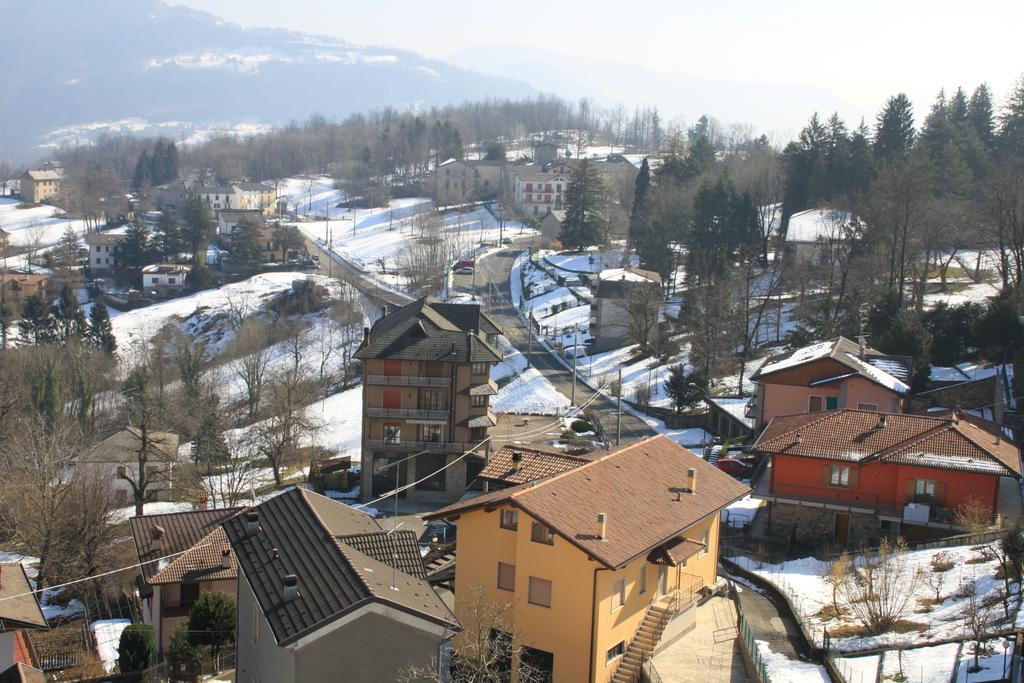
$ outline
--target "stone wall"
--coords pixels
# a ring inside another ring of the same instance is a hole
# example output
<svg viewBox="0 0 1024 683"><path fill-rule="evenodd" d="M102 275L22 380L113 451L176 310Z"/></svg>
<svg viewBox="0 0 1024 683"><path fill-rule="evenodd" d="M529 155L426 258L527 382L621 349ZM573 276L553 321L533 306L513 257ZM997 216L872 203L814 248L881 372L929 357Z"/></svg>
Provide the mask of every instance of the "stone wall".
<svg viewBox="0 0 1024 683"><path fill-rule="evenodd" d="M815 546L823 543L828 544L834 543L835 521L835 514L849 514L848 547L854 548L866 545L876 545L879 540L890 532L883 530L881 520L872 515L843 512L825 508L808 507L776 502L771 502L770 506L768 528L768 535L789 539L793 537L797 543Z"/></svg>

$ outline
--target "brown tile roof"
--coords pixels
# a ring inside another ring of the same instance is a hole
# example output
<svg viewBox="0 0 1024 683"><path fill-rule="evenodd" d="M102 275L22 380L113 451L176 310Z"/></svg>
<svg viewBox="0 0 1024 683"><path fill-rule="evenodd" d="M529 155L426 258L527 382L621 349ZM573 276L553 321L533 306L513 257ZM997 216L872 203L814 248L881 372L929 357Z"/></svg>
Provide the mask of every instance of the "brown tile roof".
<svg viewBox="0 0 1024 683"><path fill-rule="evenodd" d="M141 569L143 577L148 581L167 567L173 560L162 565L155 559L178 553L183 553L197 545L219 527L223 521L240 512L243 508L224 508L138 516L132 517L129 521L140 561L144 563ZM162 541L159 548L154 548L152 542L152 533L157 526L163 530ZM218 555L217 561L218 567L220 562Z"/></svg>
<svg viewBox="0 0 1024 683"><path fill-rule="evenodd" d="M580 466L589 462L591 458L567 455L562 453L548 452L516 445L506 445L494 453L477 477L486 481L503 483L510 486L522 484L551 476ZM519 457L518 468L516 461Z"/></svg>
<svg viewBox="0 0 1024 683"><path fill-rule="evenodd" d="M910 359L906 357L889 356L869 347L865 347L864 359L860 358L860 349L858 343L841 336L830 342L821 342L797 349L789 350L768 358L751 376L751 380L757 381L766 376L806 364L828 358L840 364L849 370L851 374L856 374L870 381L900 394L906 394L909 390L907 383L909 375ZM819 385L851 375L846 374L830 377L823 377L813 381L811 385Z"/></svg>
<svg viewBox="0 0 1024 683"><path fill-rule="evenodd" d="M33 591L34 587L27 577L23 565L19 563L1 563L0 568L0 632L26 628L48 629L48 625Z"/></svg>
<svg viewBox="0 0 1024 683"><path fill-rule="evenodd" d="M428 515L424 519L453 518L471 510L511 505L550 527L556 533L605 566L611 568L620 567L638 556L645 555L749 492L748 488L668 438L659 436L618 449L580 466L541 480L485 494L448 506ZM597 537L597 516L600 511L607 514L606 539ZM697 491L692 495L686 492L688 471L691 467L697 472Z"/></svg>
<svg viewBox="0 0 1024 683"><path fill-rule="evenodd" d="M42 671L19 662L0 673L0 683L45 683L46 677Z"/></svg>
<svg viewBox="0 0 1024 683"><path fill-rule="evenodd" d="M155 574L149 578L148 583L152 585L221 580L232 580L237 578L237 563L222 527L218 526L190 549L174 558ZM224 550L228 551L228 566L224 567L222 559Z"/></svg>
<svg viewBox="0 0 1024 683"><path fill-rule="evenodd" d="M752 448L756 451L768 454L784 453L814 458L863 462L872 460L1019 477L1021 473L1020 453L1015 446L984 428L965 419L904 414L890 414L845 409L836 411L774 418Z"/></svg>
<svg viewBox="0 0 1024 683"><path fill-rule="evenodd" d="M393 541L382 541L379 537L383 530L372 517L354 508L303 489L291 488L251 509L258 515L259 531L247 534L244 514L225 521L224 528L238 559L239 566L279 644L288 645L345 615L370 603L381 603L418 618L458 629L458 623L451 611L422 577L410 574L400 568L411 562L409 539L402 533ZM284 603L284 577L290 574L298 578L298 593L294 599ZM353 542L348 537L366 534L376 537ZM389 564L368 553L382 554ZM391 550L398 550L397 562Z"/></svg>
<svg viewBox="0 0 1024 683"><path fill-rule="evenodd" d="M355 356L362 360L374 358L462 362L496 362L501 360L502 355L478 334L472 334L473 330L494 334L498 327L474 304L441 304L429 298L424 297L384 316L375 323L356 351Z"/></svg>
<svg viewBox="0 0 1024 683"><path fill-rule="evenodd" d="M671 566L678 566L691 557L695 556L699 552L705 549L705 543L680 535L651 551L648 557L649 561L658 564L665 564Z"/></svg>

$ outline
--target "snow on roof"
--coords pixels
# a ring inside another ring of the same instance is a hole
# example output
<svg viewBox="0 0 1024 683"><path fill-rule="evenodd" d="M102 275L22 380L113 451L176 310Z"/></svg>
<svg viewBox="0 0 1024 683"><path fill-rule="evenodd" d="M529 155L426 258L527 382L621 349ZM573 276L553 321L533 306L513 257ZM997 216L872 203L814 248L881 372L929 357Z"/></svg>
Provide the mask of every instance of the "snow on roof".
<svg viewBox="0 0 1024 683"><path fill-rule="evenodd" d="M610 268L600 272L598 276L599 280L621 280L635 282L647 282L652 280L644 275L633 270L621 268Z"/></svg>
<svg viewBox="0 0 1024 683"><path fill-rule="evenodd" d="M787 242L815 242L818 238L829 237L836 234L838 226L850 220L852 216L849 212L827 209L814 209L793 214L790 218L788 229L786 235Z"/></svg>
<svg viewBox="0 0 1024 683"><path fill-rule="evenodd" d="M970 380L976 380L989 378L998 373L999 365L988 365L966 362L954 366L959 370Z"/></svg>
<svg viewBox="0 0 1024 683"><path fill-rule="evenodd" d="M937 366L932 365L930 373L930 380L937 382L962 382L967 380L968 378L961 370L955 367Z"/></svg>
<svg viewBox="0 0 1024 683"><path fill-rule="evenodd" d="M797 366L810 361L826 357L830 354L833 346L832 340L811 345L797 350L790 355L773 362L766 363L760 368L759 375L766 375L784 369Z"/></svg>
<svg viewBox="0 0 1024 683"><path fill-rule="evenodd" d="M846 355L850 362L860 370L861 374L881 385L899 394L905 394L909 392L909 386L889 373L869 363L862 360L853 354L847 353Z"/></svg>
<svg viewBox="0 0 1024 683"><path fill-rule="evenodd" d="M754 420L746 416L746 412L750 398L731 398L715 397L710 400L718 407L749 428L753 428Z"/></svg>

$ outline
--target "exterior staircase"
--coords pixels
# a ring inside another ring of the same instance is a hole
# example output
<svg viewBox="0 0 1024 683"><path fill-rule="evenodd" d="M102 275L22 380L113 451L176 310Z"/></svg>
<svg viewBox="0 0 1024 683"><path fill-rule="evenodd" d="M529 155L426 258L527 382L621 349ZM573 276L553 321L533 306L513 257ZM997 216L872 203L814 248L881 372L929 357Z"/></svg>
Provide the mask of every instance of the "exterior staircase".
<svg viewBox="0 0 1024 683"><path fill-rule="evenodd" d="M675 612L669 605L654 604L650 606L644 618L628 646L611 679L611 683L635 683L640 680L642 663L645 657L650 657L659 643L665 628Z"/></svg>

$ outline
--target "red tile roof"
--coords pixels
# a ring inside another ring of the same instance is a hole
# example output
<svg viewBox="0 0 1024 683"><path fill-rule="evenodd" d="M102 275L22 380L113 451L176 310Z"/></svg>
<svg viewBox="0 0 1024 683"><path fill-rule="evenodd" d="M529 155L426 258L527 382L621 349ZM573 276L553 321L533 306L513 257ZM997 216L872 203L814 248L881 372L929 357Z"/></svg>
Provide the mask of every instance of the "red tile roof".
<svg viewBox="0 0 1024 683"><path fill-rule="evenodd" d="M485 494L448 506L428 515L424 519L453 518L475 509L492 509L509 504L550 527L554 532L606 567L617 568L667 542L749 492L747 487L666 437L659 436L623 447L577 467L537 481ZM688 471L691 467L697 474L696 493L687 493ZM607 515L605 539L599 538L597 516L601 511Z"/></svg>
<svg viewBox="0 0 1024 683"><path fill-rule="evenodd" d="M1021 463L1019 450L1005 439L968 420L955 417L938 417L904 414L889 414L846 409L836 411L779 417L772 420L753 447L758 452L769 454L783 453L814 458L863 462L874 460L962 471L969 471L1017 477L1021 477Z"/></svg>

